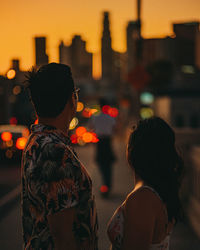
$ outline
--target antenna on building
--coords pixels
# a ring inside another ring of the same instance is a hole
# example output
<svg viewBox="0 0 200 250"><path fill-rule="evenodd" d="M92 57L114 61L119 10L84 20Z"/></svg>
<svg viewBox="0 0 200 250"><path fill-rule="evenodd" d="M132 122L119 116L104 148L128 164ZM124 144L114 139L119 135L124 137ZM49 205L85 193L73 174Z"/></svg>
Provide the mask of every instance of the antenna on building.
<svg viewBox="0 0 200 250"><path fill-rule="evenodd" d="M141 0L137 0L137 20L139 21L141 18Z"/></svg>
<svg viewBox="0 0 200 250"><path fill-rule="evenodd" d="M141 0L137 0L137 22L136 20L137 26L137 32L138 38L136 48L137 46L137 57L136 55L137 65L140 61L141 63L142 55L142 44L141 29L141 5L142 1Z"/></svg>

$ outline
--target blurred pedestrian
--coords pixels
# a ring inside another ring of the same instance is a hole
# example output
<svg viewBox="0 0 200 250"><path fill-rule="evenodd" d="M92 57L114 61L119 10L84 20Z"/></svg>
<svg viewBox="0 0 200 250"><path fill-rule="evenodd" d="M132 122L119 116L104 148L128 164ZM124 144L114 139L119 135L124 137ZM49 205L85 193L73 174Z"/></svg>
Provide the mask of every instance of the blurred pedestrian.
<svg viewBox="0 0 200 250"><path fill-rule="evenodd" d="M115 156L112 144L112 138L115 130L114 130L116 123L115 118L112 117L103 110L104 107L108 107L106 100L104 98L100 98L99 102L101 110L101 114L92 117L89 125L95 132L96 133L99 140L97 144L96 145L96 152L95 159L99 168L102 178L102 185L100 189L101 193L103 197L107 197L111 190L112 184L112 166L115 160Z"/></svg>
<svg viewBox="0 0 200 250"><path fill-rule="evenodd" d="M44 249L97 250L97 222L94 197L92 193L92 183L89 175L73 149L68 134L69 124L75 114L78 97L77 89L74 84L70 68L63 64L52 63L43 66L38 70L32 70L28 75L27 80L29 92L39 120L39 125L32 125L30 137L23 153L22 162L22 221L23 229L24 249Z"/></svg>
<svg viewBox="0 0 200 250"><path fill-rule="evenodd" d="M171 233L175 223L180 217L181 206L179 196L179 191L182 177L183 163L175 148L175 134L168 124L162 118L154 117L139 122L130 135L127 150L127 156L128 162L133 171L134 189L129 194L121 206L116 211L110 221L108 227L108 235L112 245L112 250L161 250L169 250L169 242Z"/></svg>

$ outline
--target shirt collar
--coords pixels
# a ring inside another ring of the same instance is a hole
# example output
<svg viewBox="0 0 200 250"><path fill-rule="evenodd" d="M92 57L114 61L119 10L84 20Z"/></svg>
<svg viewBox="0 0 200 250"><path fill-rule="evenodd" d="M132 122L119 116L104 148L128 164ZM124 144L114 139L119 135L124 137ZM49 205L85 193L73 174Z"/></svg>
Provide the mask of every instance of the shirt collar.
<svg viewBox="0 0 200 250"><path fill-rule="evenodd" d="M45 133L54 134L61 140L65 143L69 145L71 145L71 141L68 135L64 134L61 130L56 128L56 127L50 125L46 125L39 123L41 124L32 124L30 128L31 129L31 133L42 133L40 134Z"/></svg>

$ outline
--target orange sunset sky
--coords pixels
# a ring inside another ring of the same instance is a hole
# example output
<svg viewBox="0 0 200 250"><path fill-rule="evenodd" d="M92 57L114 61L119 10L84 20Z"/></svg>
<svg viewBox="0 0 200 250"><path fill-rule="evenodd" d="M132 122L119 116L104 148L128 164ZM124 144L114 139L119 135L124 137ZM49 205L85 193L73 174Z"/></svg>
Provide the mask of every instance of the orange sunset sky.
<svg viewBox="0 0 200 250"><path fill-rule="evenodd" d="M58 45L61 39L67 44L71 43L71 39L74 34L80 34L87 42L87 49L94 54L94 75L98 77L100 73L99 59L100 41L102 29L102 11L110 11L112 42L113 49L122 52L126 50L126 46L125 39L127 22L136 18L136 0L48 0L1 0L0 5L0 19L1 29L0 52L0 73L4 73L9 69L12 58L19 58L22 71L28 69L34 64L34 48L33 37L42 35L47 37L47 51L50 61L58 62ZM143 23L142 30L142 34L145 38L150 37L162 37L168 35L172 35L172 23L186 21L200 21L200 0L142 0L142 17Z"/></svg>

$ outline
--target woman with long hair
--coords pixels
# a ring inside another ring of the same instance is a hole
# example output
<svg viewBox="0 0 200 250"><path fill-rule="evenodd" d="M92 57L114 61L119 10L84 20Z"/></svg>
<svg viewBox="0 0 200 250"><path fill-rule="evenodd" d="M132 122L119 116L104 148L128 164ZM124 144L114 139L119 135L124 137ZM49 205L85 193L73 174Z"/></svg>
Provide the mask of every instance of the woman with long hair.
<svg viewBox="0 0 200 250"><path fill-rule="evenodd" d="M181 206L179 196L180 187L183 168L183 162L175 147L175 135L173 130L165 121L158 117L154 117L140 121L130 134L127 150L127 159L130 166L133 170L134 175L134 189L129 194L125 200L115 212L108 225L108 235L111 242L111 250L168 250L170 235L176 222L180 218Z"/></svg>

